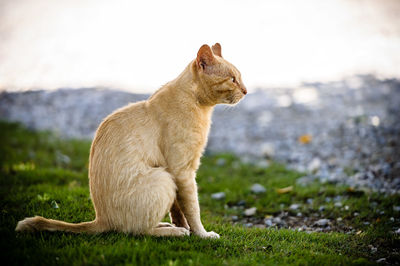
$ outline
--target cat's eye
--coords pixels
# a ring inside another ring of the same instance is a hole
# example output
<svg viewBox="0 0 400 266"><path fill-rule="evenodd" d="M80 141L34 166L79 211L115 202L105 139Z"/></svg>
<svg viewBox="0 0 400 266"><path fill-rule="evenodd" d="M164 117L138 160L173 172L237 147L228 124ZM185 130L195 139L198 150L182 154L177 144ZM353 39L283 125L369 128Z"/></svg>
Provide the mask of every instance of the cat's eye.
<svg viewBox="0 0 400 266"><path fill-rule="evenodd" d="M236 83L236 81L235 77L232 77L231 80L233 83Z"/></svg>

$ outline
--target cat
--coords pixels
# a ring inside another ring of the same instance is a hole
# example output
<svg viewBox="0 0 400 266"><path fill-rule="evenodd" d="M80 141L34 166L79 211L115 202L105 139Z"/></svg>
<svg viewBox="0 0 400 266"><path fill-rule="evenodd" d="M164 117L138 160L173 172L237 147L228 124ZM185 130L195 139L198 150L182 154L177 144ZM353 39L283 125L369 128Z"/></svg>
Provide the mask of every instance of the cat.
<svg viewBox="0 0 400 266"><path fill-rule="evenodd" d="M206 231L201 221L195 176L207 141L213 108L217 104L236 104L243 98L247 91L242 81L240 72L221 56L221 44L217 43L210 48L206 43L199 49L196 57L177 78L163 86L151 96L148 100L130 104L115 111L104 119L97 130L91 146L89 165L89 181L91 197L95 209L96 217L94 221L75 224L45 218L38 216L27 218L17 223L16 231L40 231L38 230L98 233L109 231L117 231L140 235L167 236L182 236L192 234L205 238L220 238L218 233ZM169 211L172 224L159 222Z"/></svg>

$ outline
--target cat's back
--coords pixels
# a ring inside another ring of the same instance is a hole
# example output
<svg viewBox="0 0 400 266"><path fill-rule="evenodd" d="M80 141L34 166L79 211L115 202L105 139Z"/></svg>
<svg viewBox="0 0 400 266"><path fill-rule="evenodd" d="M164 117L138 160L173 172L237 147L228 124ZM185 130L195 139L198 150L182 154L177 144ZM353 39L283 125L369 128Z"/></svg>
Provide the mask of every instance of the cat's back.
<svg viewBox="0 0 400 266"><path fill-rule="evenodd" d="M102 164L103 166L108 165L112 168L125 167L125 168L131 164L142 162L146 164L153 164L152 160L160 160L160 153L158 150L159 127L156 122L149 113L148 101L140 101L142 102L133 103L118 109L105 118L99 127L93 140L90 157L91 166Z"/></svg>

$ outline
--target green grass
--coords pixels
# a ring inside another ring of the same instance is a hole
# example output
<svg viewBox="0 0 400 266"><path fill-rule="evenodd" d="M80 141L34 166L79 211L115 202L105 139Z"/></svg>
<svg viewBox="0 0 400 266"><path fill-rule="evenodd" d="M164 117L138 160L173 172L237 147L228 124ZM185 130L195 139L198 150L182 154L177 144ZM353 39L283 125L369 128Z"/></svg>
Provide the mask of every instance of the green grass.
<svg viewBox="0 0 400 266"><path fill-rule="evenodd" d="M222 237L217 240L204 240L194 236L182 238L160 238L145 236L135 236L112 232L98 235L74 234L58 232L16 233L14 229L18 220L35 215L72 222L90 221L95 217L89 194L87 175L88 158L90 142L77 140L61 140L53 134L44 132L34 133L17 124L0 122L0 200L1 208L0 225L1 261L11 264L48 265L54 264L75 265L123 264L144 265L245 265L286 264L301 265L374 264L377 259L384 258L390 263L399 262L400 238L393 233L393 228L399 227L399 213L393 210L393 205L400 206L400 197L374 193L367 191L354 191L342 186L314 183L307 187L296 186L296 179L303 176L299 173L287 170L284 166L274 163L266 169L243 163L232 155L207 155L202 160L202 165L198 172L199 195L202 212L202 219L206 229L218 232ZM303 216L319 214L318 208L322 203L326 208L322 217L333 219L342 217L347 226L352 226L357 233L309 233L286 229L260 229L231 224L231 215L243 218L243 209L235 207L239 200L246 200L246 207L257 206L257 215L260 219L267 215L275 215L283 211L288 211L291 203L300 203ZM325 198L339 195L343 198L343 204L349 206L348 210L336 207ZM259 183L267 187L267 192L260 195L251 194L250 187L253 183ZM212 200L210 194L221 191L226 192L226 198L221 201ZM293 191L280 195L276 189L293 185ZM305 203L310 197L314 200L312 204ZM376 252L371 252L371 245L378 248ZM359 212L358 216L354 217L354 212Z"/></svg>

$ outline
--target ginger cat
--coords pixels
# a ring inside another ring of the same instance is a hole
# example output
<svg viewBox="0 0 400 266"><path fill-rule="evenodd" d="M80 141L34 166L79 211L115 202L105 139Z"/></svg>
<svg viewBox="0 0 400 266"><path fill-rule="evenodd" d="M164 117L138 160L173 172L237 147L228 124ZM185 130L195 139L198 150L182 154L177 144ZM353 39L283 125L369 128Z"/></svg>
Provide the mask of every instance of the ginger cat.
<svg viewBox="0 0 400 266"><path fill-rule="evenodd" d="M118 231L135 234L144 234L158 236L183 236L192 233L204 238L219 238L218 233L205 231L201 221L195 177L208 136L213 108L217 104L235 104L247 93L239 71L231 64L222 58L220 44L216 43L212 48L204 44L199 50L197 56L176 79L166 84L147 100L128 105L112 113L100 124L91 147L89 173L91 198L97 215L94 221L75 224L35 216L18 222L16 231L33 231L38 230L100 233L107 231ZM160 222L169 211L172 224Z"/></svg>

